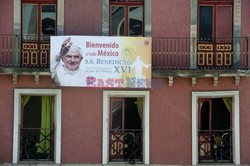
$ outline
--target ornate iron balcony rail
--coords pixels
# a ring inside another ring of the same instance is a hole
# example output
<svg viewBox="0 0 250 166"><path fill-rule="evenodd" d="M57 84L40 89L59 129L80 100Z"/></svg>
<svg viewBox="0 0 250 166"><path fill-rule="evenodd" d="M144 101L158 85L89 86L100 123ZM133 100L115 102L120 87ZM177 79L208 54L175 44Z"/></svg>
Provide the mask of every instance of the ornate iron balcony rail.
<svg viewBox="0 0 250 166"><path fill-rule="evenodd" d="M204 39L192 38L185 38L153 37L152 48L152 67L154 70L177 69L177 70L202 69L249 69L250 65L249 55L250 53L249 46L250 48L249 37L229 38Z"/></svg>
<svg viewBox="0 0 250 166"><path fill-rule="evenodd" d="M152 70L160 70L171 69L176 70L221 69L249 69L250 65L250 61L249 57L250 51L250 37L228 38L205 39L178 37L152 37ZM24 36L9 34L0 34L0 67L20 67L43 68L49 68L50 60L50 45L49 36Z"/></svg>
<svg viewBox="0 0 250 166"><path fill-rule="evenodd" d="M117 161L134 163L135 162L141 162L143 161L142 156L143 151L142 146L142 137L142 130L140 129L127 129L125 130L110 130L109 133L109 161Z"/></svg>
<svg viewBox="0 0 250 166"><path fill-rule="evenodd" d="M21 128L20 137L20 160L25 160L25 161L29 160L33 161L34 160L42 160L53 161L54 159L54 129L31 128L30 128Z"/></svg>
<svg viewBox="0 0 250 166"><path fill-rule="evenodd" d="M233 152L232 131L230 130L211 130L213 131L205 130L199 130L198 137L198 146L199 162L233 162Z"/></svg>

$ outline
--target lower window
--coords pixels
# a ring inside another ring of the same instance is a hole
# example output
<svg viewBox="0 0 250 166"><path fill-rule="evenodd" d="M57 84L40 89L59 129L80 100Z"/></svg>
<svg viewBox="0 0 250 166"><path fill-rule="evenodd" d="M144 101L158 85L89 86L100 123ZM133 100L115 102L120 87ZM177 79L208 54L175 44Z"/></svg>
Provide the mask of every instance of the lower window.
<svg viewBox="0 0 250 166"><path fill-rule="evenodd" d="M137 162L142 162L143 150L143 137L142 124L143 114L142 116L143 108L143 98L140 97L136 98L111 98L110 122L109 137L109 161L112 162L117 162L117 161L134 163Z"/></svg>
<svg viewBox="0 0 250 166"><path fill-rule="evenodd" d="M138 163L149 164L149 144L150 140L149 127L149 107L150 95L149 91L112 91L108 90L103 92L103 131L102 164L117 163L132 163L130 164Z"/></svg>
<svg viewBox="0 0 250 166"><path fill-rule="evenodd" d="M199 130L198 132L199 162L233 162L233 158L232 125L232 97L223 97L221 98L201 98L197 101L199 101L199 122L198 126Z"/></svg>
<svg viewBox="0 0 250 166"><path fill-rule="evenodd" d="M33 163L37 162L42 163L43 161L47 162L51 162L54 164L61 164L61 89L15 89L14 94L14 114L13 147L13 159L12 164L18 164L21 160L23 163L31 161Z"/></svg>
<svg viewBox="0 0 250 166"><path fill-rule="evenodd" d="M25 95L21 97L21 116L20 139L20 160L43 160L54 161L54 119L53 115L54 109L53 111L54 100L53 96L29 96Z"/></svg>

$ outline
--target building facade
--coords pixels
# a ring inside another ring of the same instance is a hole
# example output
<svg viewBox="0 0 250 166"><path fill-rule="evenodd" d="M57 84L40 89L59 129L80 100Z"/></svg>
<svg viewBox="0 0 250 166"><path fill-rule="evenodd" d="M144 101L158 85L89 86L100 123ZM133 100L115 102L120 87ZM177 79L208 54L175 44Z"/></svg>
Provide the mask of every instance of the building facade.
<svg viewBox="0 0 250 166"><path fill-rule="evenodd" d="M249 110L250 84L249 57L250 49L250 0L244 0L0 0L0 7L0 118L0 139L3 146L0 147L0 163L25 164L122 164L127 163L177 165L198 165L204 163L219 164L223 163L240 164L250 164L250 114ZM143 36L152 38L152 77L151 88L138 89L134 88L108 88L64 87L55 85L51 79L50 66L50 36L64 36L64 35L103 36Z"/></svg>

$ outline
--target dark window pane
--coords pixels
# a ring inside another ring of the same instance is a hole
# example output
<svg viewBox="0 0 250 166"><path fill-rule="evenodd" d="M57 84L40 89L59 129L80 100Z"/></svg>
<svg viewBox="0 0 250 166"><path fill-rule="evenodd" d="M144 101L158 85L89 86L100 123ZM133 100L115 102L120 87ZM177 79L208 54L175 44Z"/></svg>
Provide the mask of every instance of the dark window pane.
<svg viewBox="0 0 250 166"><path fill-rule="evenodd" d="M204 41L211 41L212 39L212 30L213 14L213 7L209 6L200 6L199 24L199 40Z"/></svg>
<svg viewBox="0 0 250 166"><path fill-rule="evenodd" d="M209 126L210 122L209 120L210 108L210 102L208 101L203 101L205 102L201 103L201 130L209 130Z"/></svg>
<svg viewBox="0 0 250 166"><path fill-rule="evenodd" d="M125 115L124 128L127 129L141 129L141 120L138 109L137 104L138 104L137 99L138 98L126 98L125 101Z"/></svg>
<svg viewBox="0 0 250 166"><path fill-rule="evenodd" d="M142 36L143 34L143 7L141 6L139 7L129 7L129 36Z"/></svg>
<svg viewBox="0 0 250 166"><path fill-rule="evenodd" d="M116 6L112 6L111 9L111 35L114 36L124 36L124 18L125 20L124 15L124 7Z"/></svg>
<svg viewBox="0 0 250 166"><path fill-rule="evenodd" d="M42 30L41 32L43 36L43 40L49 40L49 36L51 35L55 35L55 30L56 14L56 6L54 5L42 5L42 14L41 18L42 24Z"/></svg>
<svg viewBox="0 0 250 166"><path fill-rule="evenodd" d="M23 126L21 127L28 128L41 128L41 96L31 96L27 103L25 105L23 109Z"/></svg>
<svg viewBox="0 0 250 166"><path fill-rule="evenodd" d="M223 100L223 98L214 98L212 104L212 130L229 130L230 128L230 110L228 110Z"/></svg>
<svg viewBox="0 0 250 166"><path fill-rule="evenodd" d="M122 129L122 110L123 104L122 106L122 101L113 101L112 104L112 129Z"/></svg>

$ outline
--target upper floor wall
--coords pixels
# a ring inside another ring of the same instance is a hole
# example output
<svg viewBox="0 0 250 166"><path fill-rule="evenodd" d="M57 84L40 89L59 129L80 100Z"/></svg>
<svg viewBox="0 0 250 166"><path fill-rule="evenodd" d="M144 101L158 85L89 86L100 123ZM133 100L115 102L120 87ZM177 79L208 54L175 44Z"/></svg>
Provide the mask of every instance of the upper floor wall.
<svg viewBox="0 0 250 166"><path fill-rule="evenodd" d="M158 37L190 37L192 21L193 17L197 19L197 4L198 0L180 0L182 1L174 0L145 0L144 12L144 23L146 22L147 26L151 26L151 30L149 27L146 31L151 31L151 33L146 34L147 36ZM58 10L63 12L57 13L57 17L60 17L64 20L61 20L64 31L60 35L64 34L67 35L103 35L103 27L106 26L103 22L103 15L107 15L108 21L109 24L109 13L109 9L105 10L105 5L109 5L109 0L61 0L57 2L64 4L63 6L58 6ZM21 0L2 0L0 3L0 34L14 34L18 33L15 29L19 27L20 29L21 16ZM250 34L250 16L249 12L250 4L249 0L234 0L234 3L240 4L240 10L236 11L234 8L234 12L239 12L237 15L240 19L237 24L240 24L240 28L241 36L246 36ZM193 7L194 11L191 11ZM146 15L150 13L150 16ZM148 20L147 17L150 17Z"/></svg>
<svg viewBox="0 0 250 166"><path fill-rule="evenodd" d="M64 34L67 35L90 35L94 36L99 35L99 37L102 33L102 20L101 22L102 16L102 1L100 0L64 0L65 9L64 12L64 19L65 17L64 24L64 30L65 28Z"/></svg>
<svg viewBox="0 0 250 166"><path fill-rule="evenodd" d="M190 0L153 0L152 3L152 36L155 37L189 37L190 35Z"/></svg>

